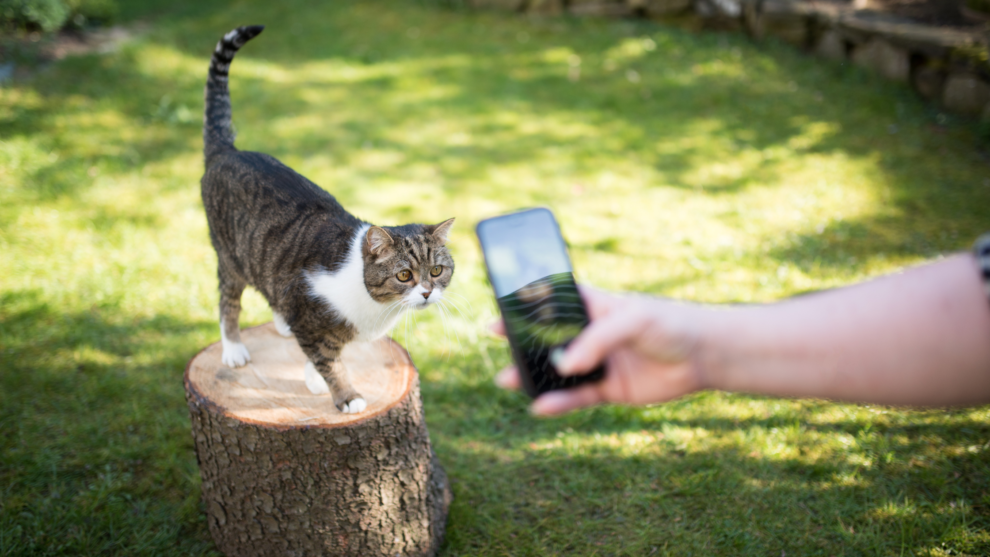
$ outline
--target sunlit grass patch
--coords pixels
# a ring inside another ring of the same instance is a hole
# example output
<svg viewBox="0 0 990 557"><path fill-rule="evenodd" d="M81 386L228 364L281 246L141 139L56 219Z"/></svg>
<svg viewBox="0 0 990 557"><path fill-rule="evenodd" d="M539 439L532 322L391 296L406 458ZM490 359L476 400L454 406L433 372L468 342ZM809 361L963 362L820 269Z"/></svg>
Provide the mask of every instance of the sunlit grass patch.
<svg viewBox="0 0 990 557"><path fill-rule="evenodd" d="M647 22L546 19L445 10L426 4L378 0L319 4L127 4L121 13L152 19L151 29L115 53L69 58L0 91L0 429L0 554L208 554L210 550L180 377L185 363L198 349L217 339L215 262L199 197L202 92L208 56L219 35L235 25L264 22L267 30L240 53L230 73L238 146L271 153L328 190L356 215L383 225L458 219L450 242L458 264L446 312L423 312L399 323L393 335L409 348L420 370L430 435L455 487L444 555L984 554L988 551L987 410L920 411L709 393L646 408L597 408L550 421L530 418L524 397L495 389L490 379L509 359L505 345L485 329L497 315L472 229L479 219L523 206L548 205L560 218L580 280L606 289L639 291L707 302L761 302L862 280L964 248L987 226L990 174L970 127L946 119L902 89L851 69L813 61L779 45L757 45L736 34L692 34ZM244 298L243 326L271 319L263 298L252 290Z"/></svg>

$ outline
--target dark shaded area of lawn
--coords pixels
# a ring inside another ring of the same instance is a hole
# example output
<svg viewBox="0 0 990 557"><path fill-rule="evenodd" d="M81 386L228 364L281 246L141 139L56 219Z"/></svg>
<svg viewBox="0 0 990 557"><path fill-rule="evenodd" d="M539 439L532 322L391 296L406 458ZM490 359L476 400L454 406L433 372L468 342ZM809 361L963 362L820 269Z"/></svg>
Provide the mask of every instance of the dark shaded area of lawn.
<svg viewBox="0 0 990 557"><path fill-rule="evenodd" d="M774 250L774 256L806 269L813 264L843 266L853 256L874 253L929 256L964 247L987 226L983 207L990 198L990 186L959 172L958 162L989 157L976 148L970 154L952 150L962 129L945 126L952 118L922 104L910 91L849 69L815 61L781 47L778 67L753 67L751 75L703 76L686 85L635 60L612 71L633 70L644 75L638 86L616 86L602 75L586 74L580 92L534 57L549 44L578 53L587 68L603 62L602 51L624 37L655 31L654 23L630 21L606 25L573 21L563 24L519 21L534 35L529 47L511 35L485 28L485 21L472 14L445 10L416 12L416 20L402 21L382 11L379 29L351 27L349 18L286 17L282 8L200 3L166 7L124 5L125 18L167 13L154 36L190 56L206 58L216 40L218 30L247 22L242 13L251 13L251 21L275 22L241 54L291 70L315 59L344 59L367 65L430 59L439 53L476 60L468 68L438 66L423 73L425 79L450 85L457 94L389 106L376 103L375 111L344 115L339 127L301 135L276 143L268 142L255 130L245 130L240 145L290 159L328 153L342 165L367 143L404 151L406 164L430 164L441 169L447 184L468 183L487 169L475 161L497 164L525 163L561 141L551 133L530 133L506 142L466 147L400 143L389 138L389 129L413 116L435 112L470 115L517 104L530 110L590 113L595 123L621 125L636 132L614 139L610 155L649 161L672 187L695 188L682 178L697 166L698 152L656 153L652 146L682 137L699 120L718 121L718 140L729 142L734 148L768 152L796 138L806 121L832 122L836 131L797 151L801 153L847 153L851 156L875 156L886 174L893 211L874 217L846 220L818 233L799 234ZM111 96L124 114L151 123L173 120L185 133L139 133L120 158L102 163L128 168L171 157L198 144L202 78L183 75L174 80L159 79L139 70L127 55L111 65L93 56L62 67L58 83L39 80L38 91L55 104L78 94L98 99ZM232 81L235 121L280 116L296 91L265 84L263 79L237 73L235 61ZM41 169L35 176L40 201L67 195L90 182L84 172L93 161L68 158ZM691 49L662 53L676 69L738 56L741 36L691 36ZM779 161L769 160L741 177L705 183L705 191L730 193L780 178ZM46 134L46 108L41 106L0 119L4 134ZM347 84L344 96L373 102L394 84L390 76ZM479 40L451 43L442 27L460 24ZM945 154L934 166L918 168L909 163L918 151ZM571 143L597 150L596 138L577 139ZM885 95L848 95L854 89L883 90ZM472 130L482 136L505 131L491 126ZM186 106L192 117L176 120L175 109ZM689 36L670 29L672 44ZM417 28L417 40L401 36L410 28ZM303 1L289 10L304 13L307 8ZM78 84L70 90L61 86L62 79ZM790 73L788 88L777 82Z"/></svg>
<svg viewBox="0 0 990 557"><path fill-rule="evenodd" d="M190 334L198 325L163 316L146 319L127 319L112 302L96 305L84 312L66 312L45 302L38 291L19 291L0 296L0 401L0 543L0 555L92 555L131 554L212 554L198 492L198 470L192 454L193 447L183 395L175 386L187 359L184 349ZM68 368L60 355L69 352L89 354L83 363Z"/></svg>
<svg viewBox="0 0 990 557"><path fill-rule="evenodd" d="M538 21L445 10L419 3L124 3L123 18L154 22L145 47L162 46L202 62L203 75L157 73L136 50L67 60L22 87L40 98L0 113L0 138L37 138L60 157L30 171L16 203L0 205L0 227L10 231L34 208L65 207L85 198L94 186L93 174L124 174L198 151L205 60L220 34L237 24L266 23L270 27L241 54L293 74L314 61L339 59L364 69L402 62L423 64L418 76L448 92L392 103L381 101L401 76L387 73L343 84L334 80L284 85L269 77L232 70L235 121L245 122L240 145L294 161L323 156L344 167L369 144L405 153L406 158L376 172L396 175L421 164L438 168L438 189L488 200L515 197L480 179L495 167L534 164L556 147L569 147L579 172L631 157L656 170L658 187L695 192L693 172L710 153L699 146L658 152L709 121L712 142L727 152L750 151L767 154L749 173L704 184L705 195L726 198L786 178L787 157L814 154L874 160L889 210L829 224L819 232L794 231L761 257L803 268L843 269L881 253L907 258L930 257L964 247L989 225L990 173L968 126L921 104L909 91L845 67L821 64L776 44L755 46L737 35L692 35L646 22ZM521 397L492 387L491 369L507 362L507 354L469 345L453 358L419 355L426 412L437 452L455 483L445 555L870 554L921 553L939 547L972 554L990 553L990 495L987 490L990 427L980 413L847 410L821 401L780 401L707 393L652 409L599 408L556 420L532 420ZM212 548L199 500L198 477L180 379L184 364L217 324L166 311L150 318L116 300L52 302L55 294L39 289L3 289L0 308L0 554L210 554ZM497 139L462 146L397 141L390 130L432 114L464 120L508 107L578 116L616 134L606 139L541 130L519 133L506 123L470 124L475 137ZM159 180L147 186L148 207L98 210L86 221L111 242L124 242L120 229L159 229L172 216L155 211L153 199L196 184ZM270 119L305 114L313 107L299 89L316 86L341 102L337 124L273 141L261 126ZM646 35L657 40L655 59L628 58L607 71L605 52ZM580 56L583 75L577 84L567 79L566 60L546 60L553 48ZM111 104L132 127L83 118L99 102ZM752 62L745 75L704 73L705 65L741 59ZM792 145L810 121L829 125L829 131L811 142ZM81 146L61 128L67 115L83 123L73 132L92 140ZM517 194L527 202L550 202L553 192L525 191ZM606 239L580 249L618 252L621 242ZM351 197L361 184L326 184ZM642 288L663 292L683 276ZM394 216L406 219L420 214L412 204ZM745 221L746 214L724 217L729 223Z"/></svg>

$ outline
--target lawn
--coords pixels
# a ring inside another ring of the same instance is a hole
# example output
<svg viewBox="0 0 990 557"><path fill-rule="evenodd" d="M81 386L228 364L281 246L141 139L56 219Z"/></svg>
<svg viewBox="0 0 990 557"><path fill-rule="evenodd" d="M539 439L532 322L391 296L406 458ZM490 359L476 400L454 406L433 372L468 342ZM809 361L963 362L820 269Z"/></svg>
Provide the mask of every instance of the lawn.
<svg viewBox="0 0 990 557"><path fill-rule="evenodd" d="M419 366L428 427L455 494L442 555L984 555L990 553L990 409L915 410L708 392L648 408L601 407L554 419L531 418L524 396L495 389L491 377L509 361L505 344L485 329L497 314L472 231L477 220L522 206L546 205L558 214L580 280L609 290L634 290L705 302L761 302L855 282L964 249L990 225L990 166L974 128L923 104L907 88L770 43L755 44L739 34L695 34L649 22L525 18L509 14L475 13L409 0L125 3L121 18L142 32L115 52L67 58L0 88L0 555L215 555L200 500L198 473L181 379L185 364L200 348L218 340L215 262L200 201L202 93L209 55L218 37L235 25L263 23L268 29L237 56L230 81L239 148L270 152L334 194L352 213L378 224L457 220L451 243L458 267L451 288L459 313L421 312L393 332ZM242 327L272 318L261 296L247 293Z"/></svg>

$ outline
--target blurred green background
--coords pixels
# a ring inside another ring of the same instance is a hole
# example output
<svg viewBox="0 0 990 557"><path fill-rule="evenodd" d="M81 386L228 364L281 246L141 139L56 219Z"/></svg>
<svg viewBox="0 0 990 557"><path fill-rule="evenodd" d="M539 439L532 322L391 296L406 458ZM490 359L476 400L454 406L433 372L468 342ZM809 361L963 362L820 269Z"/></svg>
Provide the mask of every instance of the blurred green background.
<svg viewBox="0 0 990 557"><path fill-rule="evenodd" d="M634 290L705 302L760 302L857 281L962 250L990 226L990 166L974 128L922 103L908 90L856 70L813 59L776 43L755 44L739 34L693 34L644 20L526 19L409 0L227 1L119 2L112 15L135 35L118 49L34 65L0 87L0 555L213 555L206 525L181 378L187 359L218 338L215 259L200 201L202 92L210 52L221 34L240 24L266 24L266 32L243 49L231 68L231 85L238 147L270 153L321 185L359 217L384 225L457 219L451 243L458 267L450 290L460 311L418 313L394 330L420 367L427 420L436 450L451 478L455 495L442 555L981 555L990 553L990 423L987 408L921 411L708 393L648 408L602 407L542 421L528 416L526 398L494 388L491 377L510 360L504 343L485 329L497 314L472 230L481 218L526 206L550 206L560 219L580 281L611 290ZM272 318L259 294L247 293L242 327ZM8 60L24 39L12 32L4 40Z"/></svg>

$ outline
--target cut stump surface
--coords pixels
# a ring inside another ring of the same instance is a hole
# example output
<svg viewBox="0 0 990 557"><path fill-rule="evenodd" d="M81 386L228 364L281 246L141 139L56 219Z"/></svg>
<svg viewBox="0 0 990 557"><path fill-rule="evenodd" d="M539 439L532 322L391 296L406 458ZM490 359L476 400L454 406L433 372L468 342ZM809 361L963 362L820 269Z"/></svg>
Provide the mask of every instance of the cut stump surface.
<svg viewBox="0 0 990 557"><path fill-rule="evenodd" d="M306 358L293 338L282 338L271 323L241 332L253 361L235 370L221 363L221 344L210 345L190 361L184 378L210 530L219 549L229 555L433 555L440 546L451 496L447 478L432 449L424 420L417 373L405 349L390 339L368 344L352 343L341 357L353 384L369 405L359 414L343 414L334 407L330 395L311 395L303 380Z"/></svg>
<svg viewBox="0 0 990 557"><path fill-rule="evenodd" d="M389 338L373 343L352 343L344 349L342 359L355 388L364 398L368 405L364 412L356 414L344 414L335 409L330 395L313 395L304 383L304 368L307 358L293 338L283 338L271 323L242 331L242 339L251 354L251 361L241 368L229 368L221 362L222 347L218 342L203 350L190 363L185 380L199 396L224 409L224 415L246 422L273 427L314 426L344 426L380 414L400 402L407 394L417 374L406 350Z"/></svg>

